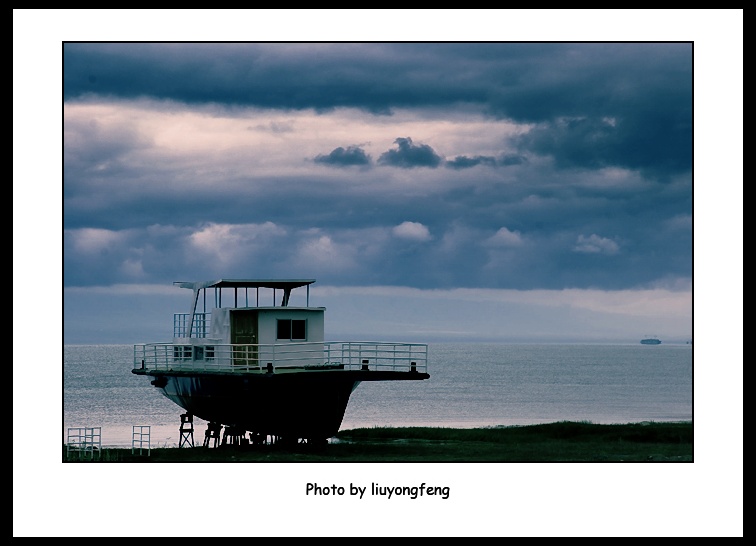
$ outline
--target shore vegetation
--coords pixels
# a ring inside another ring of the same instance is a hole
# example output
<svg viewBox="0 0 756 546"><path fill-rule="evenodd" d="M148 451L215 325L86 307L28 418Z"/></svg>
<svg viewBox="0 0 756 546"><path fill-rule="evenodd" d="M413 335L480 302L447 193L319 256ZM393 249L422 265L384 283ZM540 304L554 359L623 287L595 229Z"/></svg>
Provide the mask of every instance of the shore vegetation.
<svg viewBox="0 0 756 546"><path fill-rule="evenodd" d="M693 422L649 422L626 424L595 424L588 422L563 421L546 424L473 428L417 427L378 427L343 430L324 444L299 443L223 445L216 447L203 447L201 441L193 447L160 447L148 449L106 448L89 453L72 452L63 445L63 462L160 463L296 462L315 463L416 463L529 462L693 462Z"/></svg>

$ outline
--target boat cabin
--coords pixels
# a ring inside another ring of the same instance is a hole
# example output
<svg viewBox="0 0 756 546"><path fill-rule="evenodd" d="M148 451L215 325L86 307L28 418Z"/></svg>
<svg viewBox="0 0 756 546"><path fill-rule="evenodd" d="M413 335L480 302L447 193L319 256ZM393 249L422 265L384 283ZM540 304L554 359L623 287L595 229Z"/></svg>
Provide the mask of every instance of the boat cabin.
<svg viewBox="0 0 756 546"><path fill-rule="evenodd" d="M176 281L174 285L192 290L192 302L188 313L174 313L173 341L165 343L149 343L134 345L134 373L151 375L186 374L292 373L329 370L381 372L385 375L370 373L370 380L381 380L397 374L404 380L404 372L412 372L412 379L426 378L427 344L367 341L325 342L325 307L310 307L309 288L315 279L221 279L212 281L192 282ZM294 294L296 288L306 288Z"/></svg>
<svg viewBox="0 0 756 546"><path fill-rule="evenodd" d="M195 282L176 282L175 285L194 290L193 303L189 313L178 313L174 315L174 346L181 355L196 360L219 357L215 353L214 346L242 346L234 352L235 362L256 365L268 348L276 348L278 355L270 355L270 359L280 362L287 345L297 346L320 357L323 347L325 327L324 320L325 307L309 307L309 285L316 281L308 279L266 280L246 279L223 279L215 281ZM292 300L292 290L301 287L307 287L306 296ZM296 358L292 365L308 365L310 358ZM254 346L254 354L240 353L244 348Z"/></svg>

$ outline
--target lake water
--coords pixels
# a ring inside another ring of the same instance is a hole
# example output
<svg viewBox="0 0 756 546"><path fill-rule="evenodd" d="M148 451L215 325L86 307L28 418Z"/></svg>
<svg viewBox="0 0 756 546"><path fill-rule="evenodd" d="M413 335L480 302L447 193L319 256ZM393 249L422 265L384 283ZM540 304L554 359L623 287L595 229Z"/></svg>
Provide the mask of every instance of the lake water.
<svg viewBox="0 0 756 546"><path fill-rule="evenodd" d="M516 344L494 343L430 343L428 355L429 380L405 382L362 382L351 395L341 429L381 426L483 427L505 425L524 425L570 420L604 424L652 421L690 421L693 417L693 351L691 345ZM63 441L70 427L101 427L103 446L131 446L133 425L150 426L151 447L177 446L180 438L180 416L183 410L165 397L146 378L132 374L133 345L66 345L64 349L63 384ZM194 444L201 444L207 423L195 417Z"/></svg>

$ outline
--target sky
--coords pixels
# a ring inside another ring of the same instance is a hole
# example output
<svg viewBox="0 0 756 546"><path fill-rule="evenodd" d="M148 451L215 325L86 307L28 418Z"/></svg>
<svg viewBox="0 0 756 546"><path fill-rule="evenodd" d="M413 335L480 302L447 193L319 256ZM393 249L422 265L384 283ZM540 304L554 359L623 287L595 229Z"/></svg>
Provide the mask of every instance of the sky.
<svg viewBox="0 0 756 546"><path fill-rule="evenodd" d="M695 339L696 465L589 466L585 465L496 468L496 480L487 465L449 467L342 469L289 465L284 479L271 464L271 499L299 508L304 481L409 482L414 475L451 484L458 496L444 507L392 505L394 519L400 511L439 525L401 528L406 537L447 532L460 536L522 536L542 531L543 536L742 536L742 448L722 467L721 438L742 439L742 10L14 10L13 262L14 280L14 431L60 410L40 403L61 401L60 385L34 371L36 396L28 396L31 373L20 352L48 338L26 327L52 307L50 337L65 344L169 342L173 312L187 312L189 293L172 282L233 278L315 278L310 303L327 308L326 337L442 341L636 342L650 333L671 344ZM105 494L105 502L86 508L104 535L135 532L118 517L145 500L130 471L98 471L107 483L47 460L45 450L29 450L20 436L14 443L14 536L66 535L80 512L44 500L57 499L75 483ZM333 502L302 505L310 536L365 530L329 524L334 509L351 522L380 508ZM22 462L48 497L16 484ZM450 526L469 508L486 517L456 531ZM166 521L177 521L186 512L165 505ZM140 522L155 537L172 532Z"/></svg>
<svg viewBox="0 0 756 546"><path fill-rule="evenodd" d="M314 278L313 301L329 309L327 329L332 335L380 337L397 335L436 340L603 340L636 342L646 334L677 343L692 339L693 243L693 44L689 42L645 43L584 42L342 43L67 43L62 45L64 334L66 343L125 343L162 340L171 331L170 317L192 299L172 281L229 278Z"/></svg>

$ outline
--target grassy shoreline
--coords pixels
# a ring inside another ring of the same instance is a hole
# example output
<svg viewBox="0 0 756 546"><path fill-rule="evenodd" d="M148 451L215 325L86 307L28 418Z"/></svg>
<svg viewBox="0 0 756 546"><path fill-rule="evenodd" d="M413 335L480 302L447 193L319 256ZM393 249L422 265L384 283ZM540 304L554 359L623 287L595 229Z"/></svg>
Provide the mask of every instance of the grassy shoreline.
<svg viewBox="0 0 756 546"><path fill-rule="evenodd" d="M319 446L304 444L289 446L274 445L254 446L248 445L236 446L180 448L154 448L133 453L130 448L104 448L92 459L69 453L63 445L63 462L162 463L295 462L343 463L430 462L693 462L693 422L652 422L604 425L581 422L562 421L548 424L461 429L438 427L382 427L342 430L327 445Z"/></svg>

